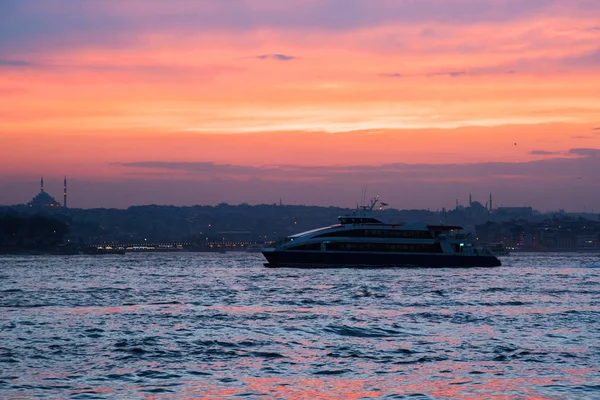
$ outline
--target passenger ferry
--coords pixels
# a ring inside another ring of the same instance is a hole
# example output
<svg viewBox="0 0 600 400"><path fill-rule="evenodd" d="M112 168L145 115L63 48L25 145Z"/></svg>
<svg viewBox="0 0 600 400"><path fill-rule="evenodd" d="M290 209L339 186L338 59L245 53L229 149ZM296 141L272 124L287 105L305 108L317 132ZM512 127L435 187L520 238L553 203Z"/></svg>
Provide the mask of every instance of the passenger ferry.
<svg viewBox="0 0 600 400"><path fill-rule="evenodd" d="M323 268L365 267L370 268L395 267L493 267L502 265L499 259L485 249L476 248L467 241L469 235L461 234L462 226L428 225L423 223L401 224L386 224L373 214L373 210L379 200L375 197L369 206L360 207L352 214L338 217L339 224L312 230L290 236L261 251L267 260L266 267Z"/></svg>

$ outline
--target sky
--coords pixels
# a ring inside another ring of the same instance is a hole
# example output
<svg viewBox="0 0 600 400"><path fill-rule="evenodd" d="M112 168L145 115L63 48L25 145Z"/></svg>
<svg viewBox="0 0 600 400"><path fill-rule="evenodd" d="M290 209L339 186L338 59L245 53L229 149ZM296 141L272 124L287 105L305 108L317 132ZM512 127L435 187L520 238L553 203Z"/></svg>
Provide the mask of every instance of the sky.
<svg viewBox="0 0 600 400"><path fill-rule="evenodd" d="M1 0L0 5L0 205L26 203L39 191L39 177L44 176L47 192L62 200L62 177L69 179L69 205L73 207L124 207L143 204L197 205L274 203L353 207L360 199L364 188L395 208L450 208L468 202L469 193L483 204L492 192L496 206L531 206L541 210L600 211L600 1L592 0L129 0Z"/></svg>

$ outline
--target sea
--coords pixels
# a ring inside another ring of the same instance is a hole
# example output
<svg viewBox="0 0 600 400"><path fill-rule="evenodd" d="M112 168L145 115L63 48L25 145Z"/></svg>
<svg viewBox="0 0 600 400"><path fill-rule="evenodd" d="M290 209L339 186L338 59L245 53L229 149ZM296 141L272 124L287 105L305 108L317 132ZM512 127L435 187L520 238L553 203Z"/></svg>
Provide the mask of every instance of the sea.
<svg viewBox="0 0 600 400"><path fill-rule="evenodd" d="M483 269L266 269L262 254L232 253L176 253L82 256L0 256L0 399L222 399L226 398L311 399L600 399L600 254L513 254L501 258L503 267Z"/></svg>

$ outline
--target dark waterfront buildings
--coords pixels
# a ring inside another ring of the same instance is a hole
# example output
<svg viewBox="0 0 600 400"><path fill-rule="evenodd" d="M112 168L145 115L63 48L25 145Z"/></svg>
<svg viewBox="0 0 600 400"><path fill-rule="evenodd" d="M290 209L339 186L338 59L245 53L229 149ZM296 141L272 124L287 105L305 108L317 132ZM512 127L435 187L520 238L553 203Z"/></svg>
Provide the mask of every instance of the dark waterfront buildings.
<svg viewBox="0 0 600 400"><path fill-rule="evenodd" d="M476 226L476 233L478 241L482 243L501 243L510 248L528 251L600 251L600 221L587 219L579 217L561 216L555 216L539 222L520 220L501 222L489 222Z"/></svg>
<svg viewBox="0 0 600 400"><path fill-rule="evenodd" d="M216 206L195 206L183 207L150 205L130 207L126 209L87 209L67 208L67 182L64 178L64 205L59 203L45 191L42 178L39 194L27 204L0 207L0 215L34 216L40 214L51 217L67 225L69 229L64 239L72 244L83 245L109 244L122 245L154 243L193 243L199 246L204 246L209 243L262 243L272 241L319 226L324 226L335 223L338 217L352 211L347 208L286 205L281 201L268 205L230 205L223 203ZM428 224L455 225L463 226L479 243L490 244L502 243L506 246L531 251L600 251L600 220L596 214L541 213L530 207L500 207L493 210L491 194L485 205L469 197L470 206L465 207L458 204L453 210L407 210L385 209L378 212L382 219L391 223L401 223L422 222Z"/></svg>

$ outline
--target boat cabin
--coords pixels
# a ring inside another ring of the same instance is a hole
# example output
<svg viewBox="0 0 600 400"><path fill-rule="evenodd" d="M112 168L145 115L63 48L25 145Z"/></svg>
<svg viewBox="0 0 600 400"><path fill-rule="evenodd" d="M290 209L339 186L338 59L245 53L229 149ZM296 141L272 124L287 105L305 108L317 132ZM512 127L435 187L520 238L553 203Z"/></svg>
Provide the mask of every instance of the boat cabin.
<svg viewBox="0 0 600 400"><path fill-rule="evenodd" d="M383 222L371 216L339 216L338 219L342 225L355 224L383 224Z"/></svg>
<svg viewBox="0 0 600 400"><path fill-rule="evenodd" d="M438 225L427 225L427 229L431 232L435 238L442 238L446 237L453 231L459 231L464 228L460 226ZM469 235L460 235L456 234L452 236L459 238L462 236L466 237Z"/></svg>

